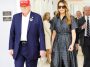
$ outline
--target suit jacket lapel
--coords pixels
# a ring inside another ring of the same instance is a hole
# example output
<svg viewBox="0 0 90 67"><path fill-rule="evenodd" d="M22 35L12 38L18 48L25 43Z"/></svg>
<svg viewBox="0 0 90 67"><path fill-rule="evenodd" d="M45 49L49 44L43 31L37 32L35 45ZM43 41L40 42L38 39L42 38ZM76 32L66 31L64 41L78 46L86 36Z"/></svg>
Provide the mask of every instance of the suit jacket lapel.
<svg viewBox="0 0 90 67"><path fill-rule="evenodd" d="M19 24L18 25L20 34L21 36L21 31L22 19L22 14L21 12L19 18L18 16L19 20L18 18Z"/></svg>
<svg viewBox="0 0 90 67"><path fill-rule="evenodd" d="M28 29L27 32L28 32L30 28L33 21L33 17L34 19L33 14L31 11L30 16L28 25Z"/></svg>

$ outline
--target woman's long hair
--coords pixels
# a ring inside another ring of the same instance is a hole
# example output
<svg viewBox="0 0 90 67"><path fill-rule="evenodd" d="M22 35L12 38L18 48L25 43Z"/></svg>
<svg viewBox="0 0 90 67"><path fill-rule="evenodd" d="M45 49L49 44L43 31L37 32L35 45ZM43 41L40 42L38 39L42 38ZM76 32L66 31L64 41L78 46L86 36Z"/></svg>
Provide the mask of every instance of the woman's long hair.
<svg viewBox="0 0 90 67"><path fill-rule="evenodd" d="M65 6L66 7L65 10L66 21L68 25L71 24L71 20L70 13L69 11L67 2L64 0L60 0L57 5L57 9L58 9L59 3L63 3ZM59 10L57 16L60 17L60 13Z"/></svg>
<svg viewBox="0 0 90 67"><path fill-rule="evenodd" d="M49 20L50 22L50 18L48 19L47 17L49 13L50 16L50 13L48 12L46 12L43 17L43 22L45 20Z"/></svg>

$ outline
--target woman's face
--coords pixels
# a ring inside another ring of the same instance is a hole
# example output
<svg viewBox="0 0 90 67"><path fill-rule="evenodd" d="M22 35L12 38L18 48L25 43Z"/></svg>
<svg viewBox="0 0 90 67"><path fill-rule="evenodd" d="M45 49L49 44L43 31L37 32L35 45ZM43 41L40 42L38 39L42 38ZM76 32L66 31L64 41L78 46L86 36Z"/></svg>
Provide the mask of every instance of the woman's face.
<svg viewBox="0 0 90 67"><path fill-rule="evenodd" d="M60 13L61 14L65 13L66 6L64 5L65 4L61 2L60 4L59 2L58 9Z"/></svg>

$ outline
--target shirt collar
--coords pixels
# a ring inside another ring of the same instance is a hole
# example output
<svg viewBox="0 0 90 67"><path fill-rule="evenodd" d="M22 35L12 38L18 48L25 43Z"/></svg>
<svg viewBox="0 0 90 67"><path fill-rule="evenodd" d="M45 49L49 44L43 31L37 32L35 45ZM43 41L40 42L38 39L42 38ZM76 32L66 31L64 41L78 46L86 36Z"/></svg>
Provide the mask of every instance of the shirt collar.
<svg viewBox="0 0 90 67"><path fill-rule="evenodd" d="M89 17L90 19L90 16L89 16L85 16L85 19L87 19L87 17Z"/></svg>
<svg viewBox="0 0 90 67"><path fill-rule="evenodd" d="M29 11L28 15L25 17L30 17L31 11ZM21 15L24 17L26 16Z"/></svg>
<svg viewBox="0 0 90 67"><path fill-rule="evenodd" d="M62 20L66 18L66 17L65 15L62 19ZM57 16L58 19L61 19L59 18L61 17Z"/></svg>

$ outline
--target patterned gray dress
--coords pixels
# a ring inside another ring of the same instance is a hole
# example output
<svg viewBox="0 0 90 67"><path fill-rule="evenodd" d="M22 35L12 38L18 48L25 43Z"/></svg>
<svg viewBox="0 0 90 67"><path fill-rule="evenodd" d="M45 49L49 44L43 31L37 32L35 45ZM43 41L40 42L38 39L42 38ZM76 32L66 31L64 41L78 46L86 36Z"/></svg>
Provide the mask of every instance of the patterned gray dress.
<svg viewBox="0 0 90 67"><path fill-rule="evenodd" d="M53 19L53 24L51 25L51 29L56 31L56 33L57 33L53 44L52 51L51 63L51 67L77 67L76 63L74 62L76 62L75 57L74 51L72 52L68 51L69 46L71 43L71 30L76 29L74 28L78 28L77 27L74 17L71 17L72 20L71 25L67 25L66 21L66 17L65 17L61 20L57 17Z"/></svg>

